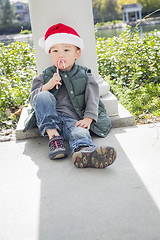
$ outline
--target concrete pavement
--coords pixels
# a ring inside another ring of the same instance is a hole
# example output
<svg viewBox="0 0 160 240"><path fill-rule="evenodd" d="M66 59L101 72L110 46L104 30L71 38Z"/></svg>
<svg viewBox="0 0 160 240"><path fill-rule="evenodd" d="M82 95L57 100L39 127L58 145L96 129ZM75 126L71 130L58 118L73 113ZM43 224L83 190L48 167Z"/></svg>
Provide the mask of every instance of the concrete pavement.
<svg viewBox="0 0 160 240"><path fill-rule="evenodd" d="M0 239L3 240L98 240L159 240L160 236L160 156L160 123L154 124L128 127L118 128L114 128L105 139L94 137L93 140L97 146L104 145L109 145L113 146L117 149L118 155L117 159L114 164L105 169L78 169L72 165L71 156L64 160L54 161L48 160L48 139L43 137L0 143L0 227Z"/></svg>

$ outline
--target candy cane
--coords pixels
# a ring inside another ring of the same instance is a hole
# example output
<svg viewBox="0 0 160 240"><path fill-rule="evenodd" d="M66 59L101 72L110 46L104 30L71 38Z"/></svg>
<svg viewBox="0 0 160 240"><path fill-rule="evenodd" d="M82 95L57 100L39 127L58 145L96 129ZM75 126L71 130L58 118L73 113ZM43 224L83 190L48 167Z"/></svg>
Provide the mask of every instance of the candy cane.
<svg viewBox="0 0 160 240"><path fill-rule="evenodd" d="M65 66L65 63L63 59L60 59L57 63L57 72L59 75L59 67L60 63L64 64L62 66L64 70ZM58 89L58 83L56 86L56 89Z"/></svg>

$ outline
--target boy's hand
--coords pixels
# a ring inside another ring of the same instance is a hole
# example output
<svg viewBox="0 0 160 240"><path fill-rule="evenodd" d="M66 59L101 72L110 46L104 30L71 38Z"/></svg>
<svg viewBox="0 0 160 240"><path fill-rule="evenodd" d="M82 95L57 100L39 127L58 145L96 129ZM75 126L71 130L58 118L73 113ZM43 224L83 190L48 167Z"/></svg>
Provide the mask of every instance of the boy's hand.
<svg viewBox="0 0 160 240"><path fill-rule="evenodd" d="M80 127L87 128L88 131L90 128L91 122L92 124L93 119L89 118L85 118L81 120L80 119L77 123L76 121L75 127Z"/></svg>
<svg viewBox="0 0 160 240"><path fill-rule="evenodd" d="M61 80L61 78L59 74L58 73L54 73L53 77L44 85L43 84L42 91L47 91L52 89L57 85L62 85Z"/></svg>

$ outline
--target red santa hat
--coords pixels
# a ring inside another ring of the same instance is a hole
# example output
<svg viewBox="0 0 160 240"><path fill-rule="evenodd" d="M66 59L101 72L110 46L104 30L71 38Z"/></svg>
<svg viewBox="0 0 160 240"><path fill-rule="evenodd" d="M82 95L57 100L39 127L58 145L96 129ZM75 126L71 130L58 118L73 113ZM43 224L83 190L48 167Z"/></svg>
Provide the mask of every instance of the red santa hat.
<svg viewBox="0 0 160 240"><path fill-rule="evenodd" d="M70 44L74 45L82 50L84 49L84 46L82 38L80 38L79 34L72 28L68 26L61 23L58 23L58 24L51 26L47 31L45 35L45 37L39 39L39 43L38 41L39 46L43 48L47 54L50 52L51 47L52 47L57 44Z"/></svg>

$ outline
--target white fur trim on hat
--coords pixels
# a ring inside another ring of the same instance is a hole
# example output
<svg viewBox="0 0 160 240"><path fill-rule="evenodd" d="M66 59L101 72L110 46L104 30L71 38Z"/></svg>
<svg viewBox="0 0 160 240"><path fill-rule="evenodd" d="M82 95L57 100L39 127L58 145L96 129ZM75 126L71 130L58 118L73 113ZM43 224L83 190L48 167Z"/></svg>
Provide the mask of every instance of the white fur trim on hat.
<svg viewBox="0 0 160 240"><path fill-rule="evenodd" d="M44 49L45 47L45 38L43 37L39 39L38 44L40 47Z"/></svg>
<svg viewBox="0 0 160 240"><path fill-rule="evenodd" d="M58 33L56 34L51 35L45 40L44 38L40 38L38 43L41 48L45 49L45 51L48 55L50 49L52 49L50 48L57 44L70 44L74 45L78 47L82 50L84 49L84 45L83 40L79 37L75 35L66 33Z"/></svg>

